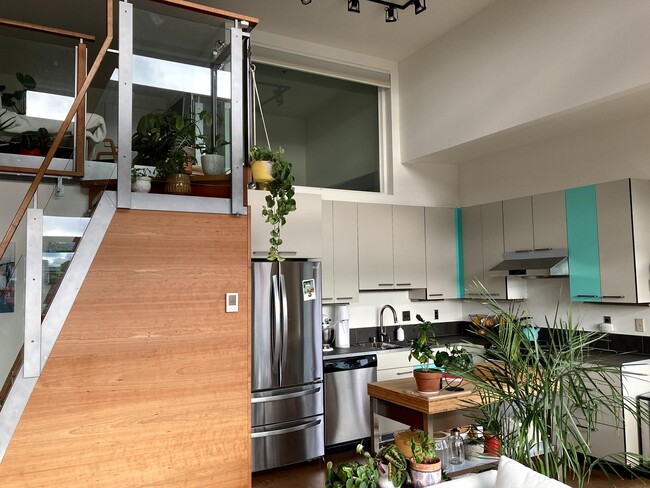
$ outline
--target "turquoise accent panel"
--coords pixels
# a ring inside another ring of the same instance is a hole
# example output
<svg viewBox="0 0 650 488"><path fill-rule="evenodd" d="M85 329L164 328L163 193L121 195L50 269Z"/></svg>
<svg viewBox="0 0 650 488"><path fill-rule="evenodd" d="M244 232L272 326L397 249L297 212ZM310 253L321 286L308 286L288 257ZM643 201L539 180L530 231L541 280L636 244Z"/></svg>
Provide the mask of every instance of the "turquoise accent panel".
<svg viewBox="0 0 650 488"><path fill-rule="evenodd" d="M599 258L597 213L596 200L596 189L593 185L566 190L566 208L570 282L571 301L601 302L601 290Z"/></svg>
<svg viewBox="0 0 650 488"><path fill-rule="evenodd" d="M456 261L457 283L457 294L458 298L464 298L464 292L465 288L464 283L464 272L463 249L462 219L462 208L455 208L455 225L456 247Z"/></svg>

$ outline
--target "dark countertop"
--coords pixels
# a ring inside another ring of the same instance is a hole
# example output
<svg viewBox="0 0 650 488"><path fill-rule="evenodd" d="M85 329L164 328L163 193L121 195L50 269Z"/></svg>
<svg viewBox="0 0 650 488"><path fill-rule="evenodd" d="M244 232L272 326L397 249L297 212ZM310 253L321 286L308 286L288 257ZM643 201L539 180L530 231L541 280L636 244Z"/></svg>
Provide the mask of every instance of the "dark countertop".
<svg viewBox="0 0 650 488"><path fill-rule="evenodd" d="M587 353L586 358L595 362L608 364L609 365L620 366L629 363L640 361L650 361L650 356L644 354L620 352L596 349L592 349Z"/></svg>
<svg viewBox="0 0 650 488"><path fill-rule="evenodd" d="M400 348L388 349L380 349L369 346L360 346L352 345L348 348L342 348L334 347L333 351L323 352L323 359L341 359L341 358L372 354L382 354L406 350L410 350L410 341L394 341L389 344L396 344L401 346ZM483 346L487 345L488 341L478 336L453 335L451 336L436 337L440 345L436 347L443 347L447 344L452 345L462 345L468 343Z"/></svg>

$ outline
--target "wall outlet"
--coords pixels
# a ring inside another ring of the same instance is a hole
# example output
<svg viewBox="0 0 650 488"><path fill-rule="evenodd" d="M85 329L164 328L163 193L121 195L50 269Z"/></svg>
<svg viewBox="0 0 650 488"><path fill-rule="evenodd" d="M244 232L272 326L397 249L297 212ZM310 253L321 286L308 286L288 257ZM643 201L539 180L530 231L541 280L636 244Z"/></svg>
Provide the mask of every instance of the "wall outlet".
<svg viewBox="0 0 650 488"><path fill-rule="evenodd" d="M402 321L409 321L411 320L410 311L403 311L402 314Z"/></svg>
<svg viewBox="0 0 650 488"><path fill-rule="evenodd" d="M611 320L611 316L604 316L603 318L603 322L606 323L612 323Z"/></svg>
<svg viewBox="0 0 650 488"><path fill-rule="evenodd" d="M439 311L438 309L434 309L434 320L439 320Z"/></svg>
<svg viewBox="0 0 650 488"><path fill-rule="evenodd" d="M645 332L645 323L643 318L635 318L634 323L635 321L635 330L638 332Z"/></svg>

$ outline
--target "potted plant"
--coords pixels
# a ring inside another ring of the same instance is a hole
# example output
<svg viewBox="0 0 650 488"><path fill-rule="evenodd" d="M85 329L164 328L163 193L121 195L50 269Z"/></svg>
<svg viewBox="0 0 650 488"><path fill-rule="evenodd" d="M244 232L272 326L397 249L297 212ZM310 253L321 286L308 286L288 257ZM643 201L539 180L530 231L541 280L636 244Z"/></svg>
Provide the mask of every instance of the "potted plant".
<svg viewBox="0 0 650 488"><path fill-rule="evenodd" d="M471 369L473 365L473 360L471 355L465 348L454 345L451 349L447 344L447 350L443 351L438 351L435 355L434 360L435 366L444 370L443 381L446 385L446 390L457 391L461 391L462 377L455 375L459 372L465 372Z"/></svg>
<svg viewBox="0 0 650 488"><path fill-rule="evenodd" d="M376 462L380 473L379 484L380 488L400 488L406 481L407 477L406 472L407 468L407 464L405 456L393 442L392 444L388 444L381 448L377 455Z"/></svg>
<svg viewBox="0 0 650 488"><path fill-rule="evenodd" d="M465 459L471 459L476 458L484 452L484 442L485 440L482 434L476 426L472 425L469 430L467 434L467 438L464 443L465 455Z"/></svg>
<svg viewBox="0 0 650 488"><path fill-rule="evenodd" d="M257 185L258 189L265 189L268 182L273 179L272 172L272 167L273 163L277 158L282 157L282 149L276 152L273 151L269 148L255 145L251 148L250 153L251 161L250 165L252 170L253 180Z"/></svg>
<svg viewBox="0 0 650 488"><path fill-rule="evenodd" d="M217 134L213 145L205 147L202 152L201 161L201 165L204 175L216 175L225 173L225 156L217 153L220 152L221 148L229 144L229 141L226 141L221 134Z"/></svg>
<svg viewBox="0 0 650 488"><path fill-rule="evenodd" d="M143 192L148 193L151 189L151 177L149 171L145 168L136 168L134 165L131 170L131 190L134 192Z"/></svg>
<svg viewBox="0 0 650 488"><path fill-rule="evenodd" d="M197 121L202 121L211 124L211 116L205 111L198 114L198 120L194 114L186 117L170 110L163 112L154 112L143 115L132 138L132 149L138 153L133 160L134 165L156 166L156 176L166 180L165 190L169 193L182 194L191 194L191 189L189 177L186 172L191 173L191 167L195 159L192 154L194 150L202 145L200 141L205 138L198 131Z"/></svg>
<svg viewBox="0 0 650 488"><path fill-rule="evenodd" d="M41 127L37 131L29 130L17 135L12 138L12 142L20 145L19 154L36 156L40 156L45 151L46 153L52 138L46 128Z"/></svg>
<svg viewBox="0 0 650 488"><path fill-rule="evenodd" d="M419 314L415 317L420 323L415 326L419 333L417 338L413 342L411 346L411 350L408 358L417 360L421 366L419 369L414 369L413 373L416 381L418 391L423 392L435 392L439 390L442 374L439 370L435 369L435 361L436 355L431 347L438 345L435 335L433 322L425 321Z"/></svg>
<svg viewBox="0 0 650 488"><path fill-rule="evenodd" d="M357 445L357 453L362 454L365 458L365 462L340 463L334 470L332 461L327 462L326 469L326 488L340 488L364 486L368 488L377 488L380 475L375 459L369 453L365 451L362 444Z"/></svg>
<svg viewBox="0 0 650 488"><path fill-rule="evenodd" d="M2 106L11 109L19 114L25 114L25 95L28 90L34 90L36 87L36 83L34 79L30 74L16 73L16 78L22 87L22 89L11 92L5 92L7 86L3 85L0 85L0 90Z"/></svg>
<svg viewBox="0 0 650 488"><path fill-rule="evenodd" d="M293 187L294 178L291 172L291 164L283 158L284 150L281 148L275 152L255 146L251 150L251 158L266 156L270 155L272 160L271 171L271 180L266 183L266 188L269 193L265 198L265 204L262 209L262 214L265 218L265 222L271 224L272 227L269 240L270 246L267 257L268 261L284 261L284 257L280 255L279 248L282 243L281 232L282 227L286 222L286 218L292 211L296 210L295 191Z"/></svg>
<svg viewBox="0 0 650 488"><path fill-rule="evenodd" d="M435 441L429 438L428 432L419 431L417 438L411 439L411 448L413 455L409 462L409 467L411 478L411 482L415 488L423 488L431 486L441 482L442 477L441 466L441 460L436 456L435 447Z"/></svg>

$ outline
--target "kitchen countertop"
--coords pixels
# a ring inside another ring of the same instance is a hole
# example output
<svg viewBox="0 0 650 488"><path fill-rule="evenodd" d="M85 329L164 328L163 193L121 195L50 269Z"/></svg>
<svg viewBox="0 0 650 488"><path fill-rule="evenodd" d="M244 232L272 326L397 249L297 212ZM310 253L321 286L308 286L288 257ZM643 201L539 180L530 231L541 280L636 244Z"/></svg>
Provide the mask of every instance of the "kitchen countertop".
<svg viewBox="0 0 650 488"><path fill-rule="evenodd" d="M352 345L348 348L342 348L334 347L332 351L323 351L323 359L338 359L362 355L375 354L383 354L393 352L410 350L410 341L394 341L389 344L398 344L401 348L385 349L380 349L369 346L358 346ZM438 337L439 347L445 347L446 344L453 345L463 345L468 343L481 346L485 346L488 342L484 339L478 336L453 335L449 336Z"/></svg>
<svg viewBox="0 0 650 488"><path fill-rule="evenodd" d="M600 363L604 363L609 365L618 366L639 361L650 361L650 356L636 353L617 352L598 349L593 349L586 354L585 358Z"/></svg>

